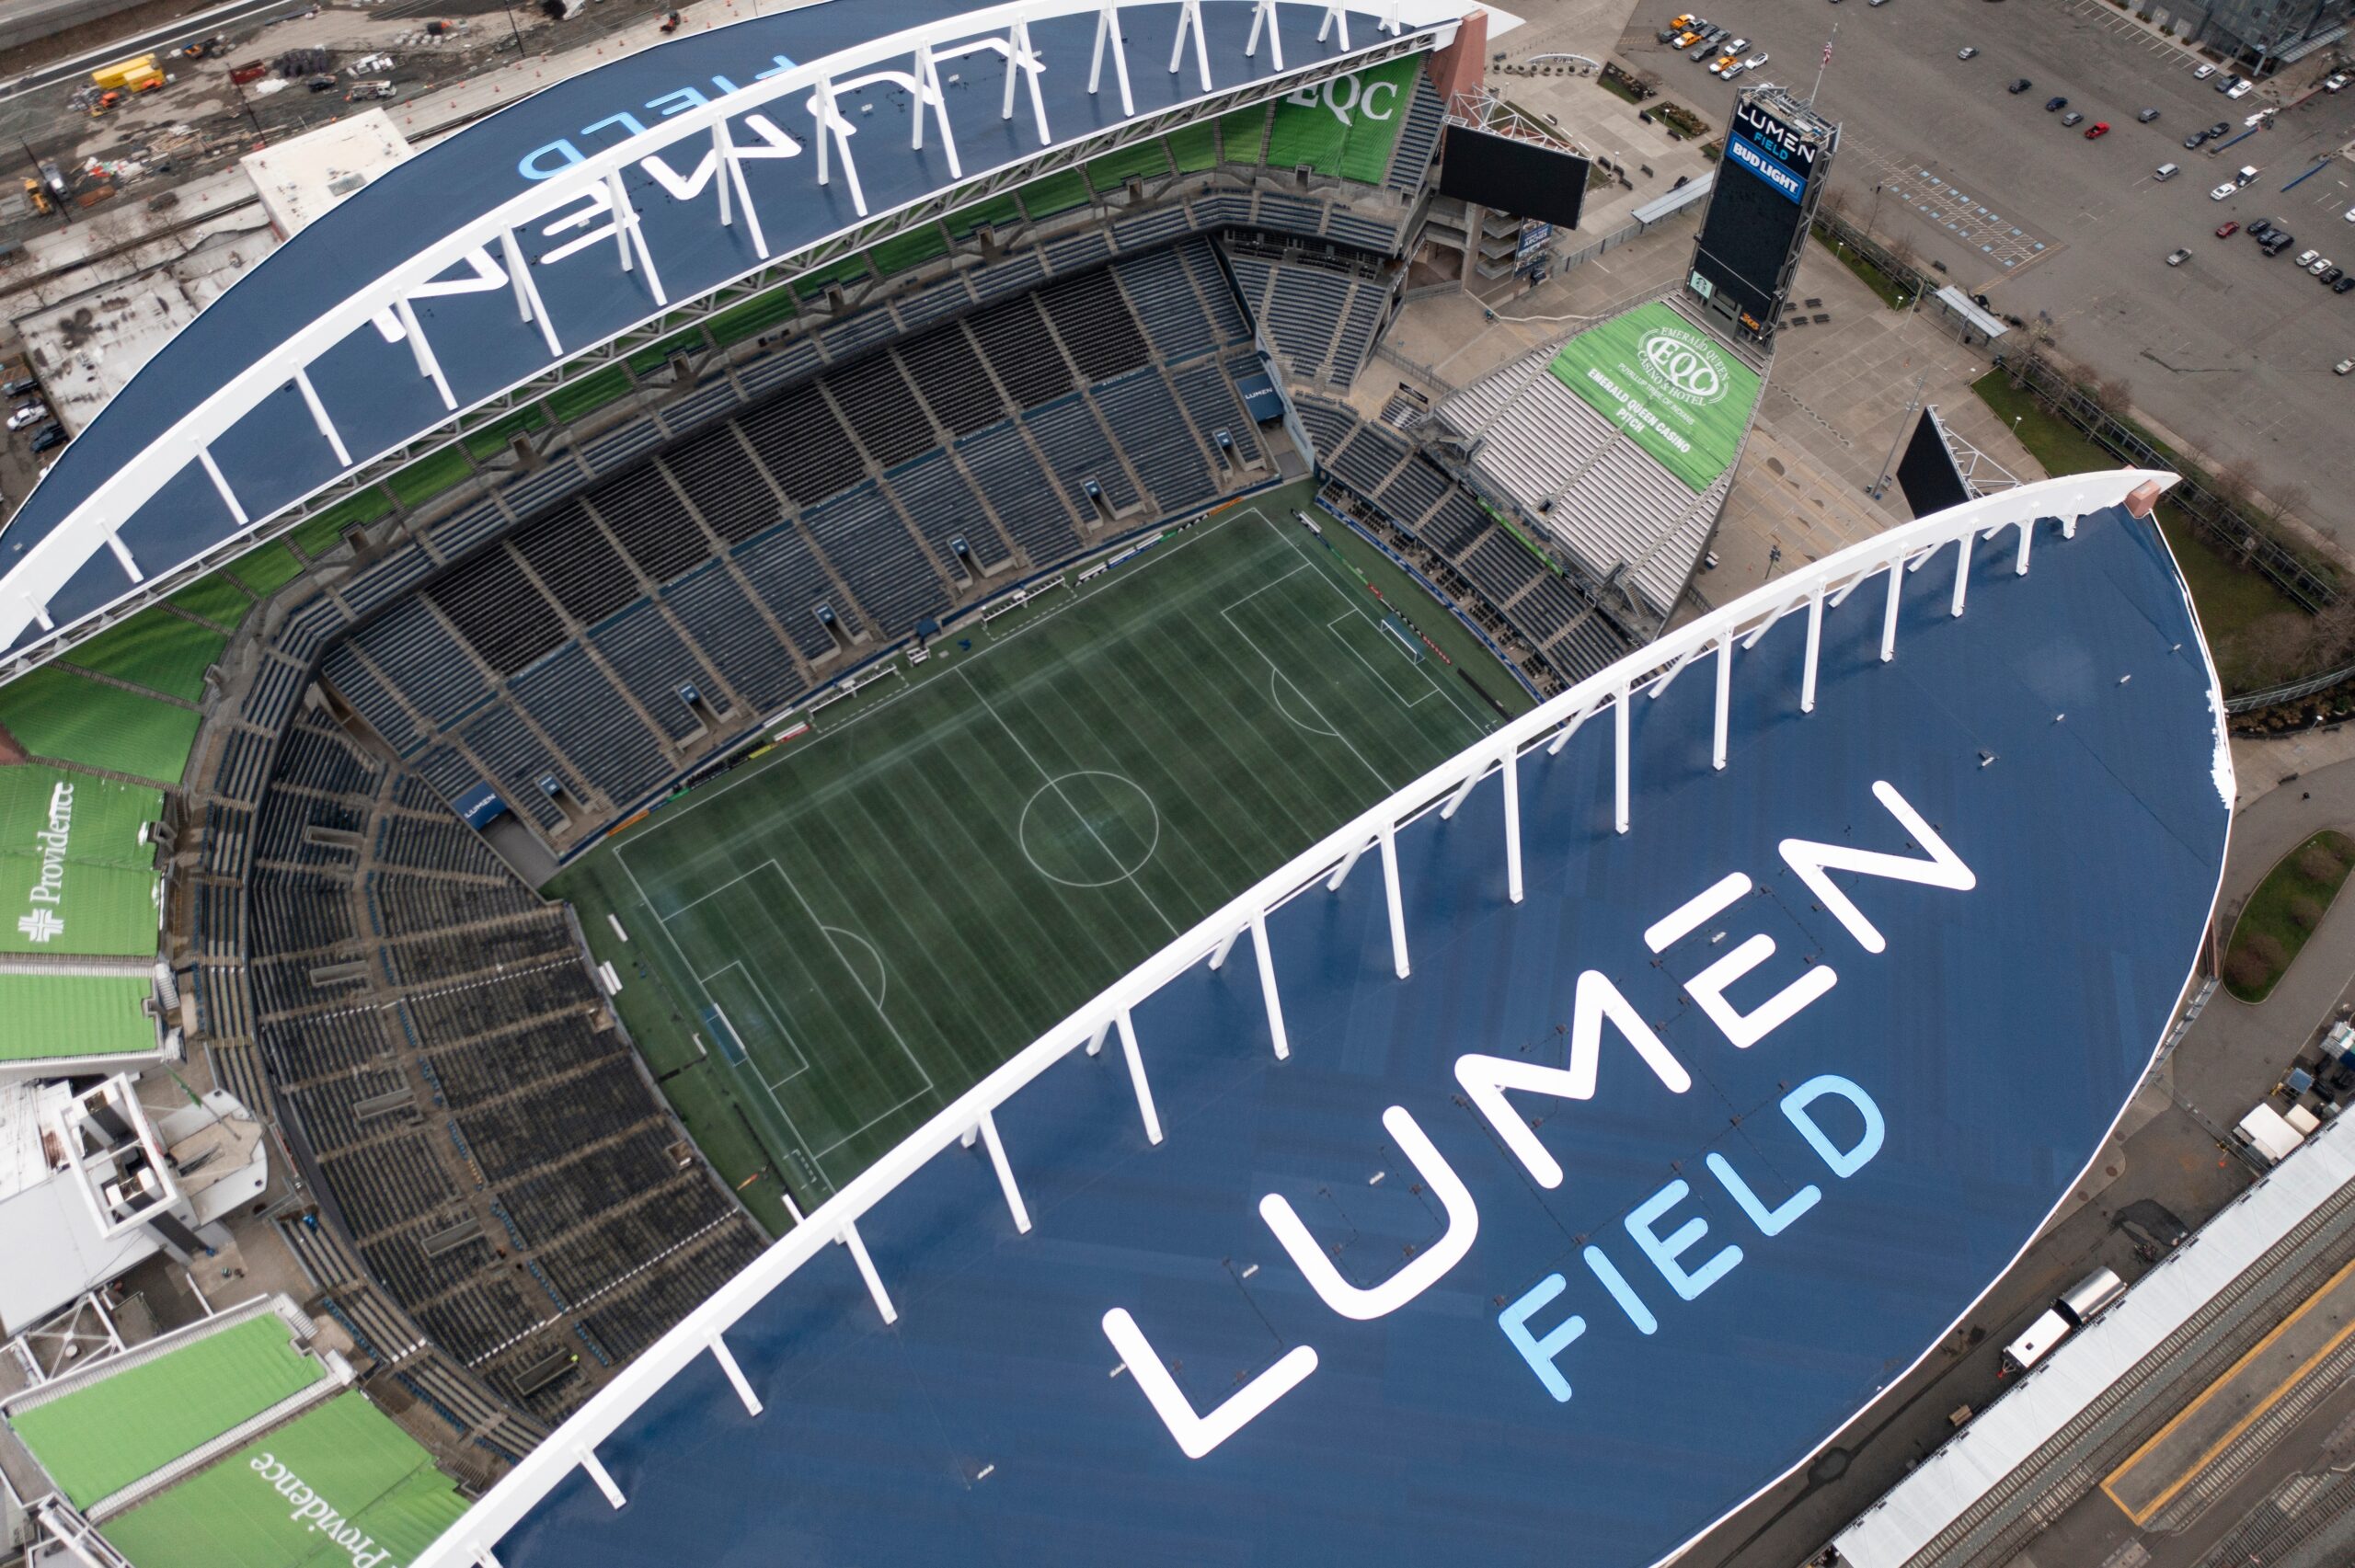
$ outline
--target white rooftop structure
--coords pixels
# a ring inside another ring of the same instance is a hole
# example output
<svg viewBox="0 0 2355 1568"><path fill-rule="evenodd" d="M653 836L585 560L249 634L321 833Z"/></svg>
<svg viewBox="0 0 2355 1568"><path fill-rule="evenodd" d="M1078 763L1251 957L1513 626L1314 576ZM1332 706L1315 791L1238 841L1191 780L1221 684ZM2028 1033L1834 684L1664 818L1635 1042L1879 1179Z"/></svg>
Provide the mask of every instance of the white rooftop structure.
<svg viewBox="0 0 2355 1568"><path fill-rule="evenodd" d="M2347 1185L2355 1180L2355 1130L2343 1119L2328 1124L2147 1275L2103 1316L2062 1343L2017 1385L1833 1539L1839 1562L1845 1568L1897 1568L1935 1560L1944 1534L1960 1523L1969 1511Z"/></svg>
<svg viewBox="0 0 2355 1568"><path fill-rule="evenodd" d="M79 1093L62 1082L0 1085L0 1333L18 1333L161 1251L195 1242L197 1232L259 1195L267 1180L267 1160L259 1124L235 1097L217 1091L194 1103L173 1082L169 1089L178 1103L158 1116L142 1105L132 1079L120 1074Z"/></svg>
<svg viewBox="0 0 2355 1568"><path fill-rule="evenodd" d="M385 110L373 108L240 159L280 240L287 239L386 170L408 159L413 149Z"/></svg>

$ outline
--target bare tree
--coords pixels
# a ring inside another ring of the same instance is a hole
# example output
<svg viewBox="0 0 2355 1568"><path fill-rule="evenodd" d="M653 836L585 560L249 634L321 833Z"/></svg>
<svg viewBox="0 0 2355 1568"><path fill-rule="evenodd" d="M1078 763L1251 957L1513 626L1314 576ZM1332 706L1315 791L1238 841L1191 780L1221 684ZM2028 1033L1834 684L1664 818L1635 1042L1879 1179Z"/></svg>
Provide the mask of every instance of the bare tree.
<svg viewBox="0 0 2355 1568"><path fill-rule="evenodd" d="M2114 417L2122 414L2131 407L2131 383L2121 378L2097 378L2086 389L2089 396L2102 411Z"/></svg>
<svg viewBox="0 0 2355 1568"><path fill-rule="evenodd" d="M2317 670L2333 670L2340 668L2355 658L2355 598L2342 596L2328 604L2313 618L2310 630L2311 658Z"/></svg>
<svg viewBox="0 0 2355 1568"><path fill-rule="evenodd" d="M2211 474L2207 488L2221 501L2236 511L2247 511L2254 490L2254 468L2246 460L2235 459L2225 463Z"/></svg>
<svg viewBox="0 0 2355 1568"><path fill-rule="evenodd" d="M2293 678L2307 669L2314 640L2313 621L2300 612L2286 611L2260 617L2243 631L2237 640L2248 677L2260 685L2270 685Z"/></svg>

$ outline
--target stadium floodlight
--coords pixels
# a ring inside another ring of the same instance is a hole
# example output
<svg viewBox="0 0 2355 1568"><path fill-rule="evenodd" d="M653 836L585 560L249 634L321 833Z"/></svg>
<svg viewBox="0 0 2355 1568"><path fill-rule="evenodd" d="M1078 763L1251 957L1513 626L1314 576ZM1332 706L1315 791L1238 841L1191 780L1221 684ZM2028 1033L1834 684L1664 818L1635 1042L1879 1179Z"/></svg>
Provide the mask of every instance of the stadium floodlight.
<svg viewBox="0 0 2355 1568"><path fill-rule="evenodd" d="M1384 0L1354 45L1343 7L1315 0L1186 0L1175 9L1171 74L1132 72L1122 26L1168 25L1165 0L1010 0L831 45L741 82L713 72L713 92L676 85L691 52L705 64L798 57L810 13L746 19L560 82L407 162L293 237L175 337L71 444L0 536L0 675L14 675L297 521L296 509L333 498L463 434L468 415L609 344L636 341L746 279L802 271L1096 154L1452 40L1473 0ZM997 117L952 114L941 68L1002 77ZM660 110L650 123L611 108L615 93ZM390 264L365 274L391 235L403 241ZM1120 108L1101 100L1108 53ZM904 137L877 136L894 113L907 116ZM1084 76L1075 66L1092 27L1096 55ZM1247 28L1269 47L1237 48Z"/></svg>
<svg viewBox="0 0 2355 1568"><path fill-rule="evenodd" d="M893 1321L878 1261L866 1254L856 1227L902 1187L923 1178L922 1225L927 1236L939 1231L943 1189L939 1184L967 1179L935 1166L936 1158L959 1142L987 1141L996 1185L1014 1218L1017 1233L1052 1236L1066 1220L1062 1206L1036 1225L1017 1187L1015 1166L997 1135L997 1123L1056 1063L1096 1053L1117 1033L1136 1113L1143 1124L1143 1143L1136 1142L1128 1110L1119 1107L1116 1152L1121 1171L1146 1184L1160 1162L1183 1159L1189 1144L1204 1139L1226 1150L1225 1132L1206 1125L1220 1117L1199 1115L1205 1103L1197 1080L1187 1091L1193 1114L1165 1124L1156 1111L1144 1053L1153 1045L1154 1004L1170 989L1200 984L1206 957L1220 964L1247 932L1259 963L1260 997L1281 1068L1262 1059L1247 1067L1255 1080L1317 1070L1315 1059L1301 1044L1300 1019L1289 1028L1277 985L1279 967L1269 937L1270 923L1281 913L1290 921L1290 932L1338 927L1340 979L1295 982L1344 1004L1361 995L1370 1002L1395 984L1386 974L1376 975L1385 924L1396 977L1407 976L1409 905L1438 897L1465 919L1463 893L1433 894L1434 881L1462 883L1469 866L1458 866L1442 875L1430 858L1442 840L1459 856L1468 848L1476 862L1480 846L1461 840L1466 823L1496 824L1500 820L1472 803L1479 799L1479 785L1496 776L1501 791L1505 905L1520 905L1523 896L1520 764L1560 752L1564 742L1606 704L1614 710L1614 733L1592 749L1612 751L1610 783L1603 782L1598 756L1591 762L1549 771L1547 812L1557 832L1564 821L1563 790L1590 791L1568 814L1585 813L1591 822L1608 790L1615 812L1614 827L1624 834L1629 828L1633 742L1629 714L1639 692L1650 692L1649 714L1677 670L1701 656L1713 656L1718 685L1706 698L1680 698L1680 723L1711 723L1717 728L1712 759L1717 766L1700 765L1696 733L1689 742L1671 732L1645 754L1693 781L1671 780L1668 787L1748 791L1753 798L1763 795L1758 785L1716 784L1717 777L1736 777L1752 763L1750 739L1767 731L1783 731L1785 750L1823 761L1821 746L1810 748L1803 727L1855 721L1809 717L1794 712L1794 690L1803 691L1809 712L1817 693L1818 665L1825 657L1821 631L1827 600L1836 602L1861 584L1911 582L1926 563L1941 563L1953 546L1960 576L1982 575L2006 584L2020 574L2011 553L1977 551L1976 546L1997 541L2005 528L2028 532L2058 518L2063 537L2076 537L2079 519L2099 512L2097 539L2104 550L2114 550L2074 568L2064 562L2048 569L2085 572L2087 583L2106 583L2105 562L2134 561L2149 607L2186 639L2170 647L2098 645L2152 671L2153 682L2136 682L2135 692L2164 681L2167 689L2151 698L2165 703L2169 738L2138 753L2156 769L2134 788L2150 787L2153 793L2120 795L2118 812L2104 812L2105 819L2131 820L2178 858L2164 920L2169 965L2180 957L2187 970L2195 930L2212 906L2234 794L2213 668L2199 647L2194 621L2177 573L2156 539L2149 518L2161 492L2173 476L2146 471L2119 471L2052 479L1998 492L1845 548L1670 632L1656 645L1575 683L1367 808L1178 935L1165 948L1061 1021L852 1179L741 1274L717 1291L635 1361L618 1370L568 1422L556 1439L527 1456L436 1544L419 1556L414 1568L454 1568L495 1560L497 1552L509 1549L520 1562L577 1561L559 1541L593 1539L578 1534L592 1527L559 1491L586 1451L604 1446L633 1450L649 1472L674 1463L674 1455L650 1451L638 1415L676 1381L656 1419L663 1435L653 1447L673 1448L684 1409L679 1402L700 1398L684 1378L695 1359L709 1351L718 1359L724 1354L722 1335L760 1308L833 1240L851 1247L859 1273L887 1321ZM1726 993L1775 954L1773 938L1754 932L1719 950L1726 931L1715 929L1722 921L1741 934L1736 922L1789 919L1761 898L1765 888L1745 873L1694 883L1689 898L1638 929L1645 949L1677 965L1670 980L1649 982L1656 1001L1661 984L1683 989L1718 1039L1737 1055L1759 1061L1756 1073L1789 1075L1795 1082L1777 1087L1759 1120L1787 1122L1792 1147L1829 1174L1814 1183L1777 1177L1786 1185L1763 1195L1743 1173L1758 1166L1746 1129L1724 1153L1711 1141L1706 1160L1694 1160L1690 1181L1681 1176L1626 1215L1624 1229L1659 1271L1639 1283L1613 1260L1613 1252L1626 1255L1627 1238L1581 1237L1557 1268L1582 1268L1601 1287L1603 1305L1615 1302L1638 1340L1620 1340L1625 1352L1671 1341L1671 1315L1698 1299L1740 1261L1740 1248L1713 1241L1696 1247L1693 1239L1711 1227L1667 1219L1671 1208L1693 1196L1693 1181L1714 1180L1733 1207L1717 1216L1720 1224L1733 1223L1726 1215L1746 1216L1760 1246L1791 1246L1779 1240L1800 1217L1833 1205L1832 1191L1876 1160L1908 1157L1882 1153L1899 1137L1899 1122L1857 1084L1837 1072L1814 1071L1795 1048L1786 1028L1801 1011L1818 1003L1839 983L1838 996L1875 984L1901 984L1884 968L1878 982L1867 964L1843 965L1837 977L1830 965L1816 962L1816 955L1786 955L1797 973L1781 992L1736 1004ZM1248 1351L1231 1379L1223 1363L1212 1358L1216 1368L1179 1382L1183 1363L1173 1358L1180 1334L1204 1330L1177 1320L1143 1289L1144 1279L1161 1279L1158 1265L1082 1270L1108 1293L1087 1322L1105 1337L1097 1348L1111 1352L1114 1383L1103 1393L1104 1378L1094 1368L1080 1381L1088 1384L1087 1409L1126 1402L1171 1454L1205 1468L1228 1463L1228 1469L1212 1471L1186 1470L1183 1477L1206 1476L1204 1495L1256 1497L1251 1482L1235 1476L1229 1444L1256 1443L1247 1464L1266 1461L1300 1436L1295 1421L1313 1420L1304 1401L1328 1412L1340 1407L1360 1411L1371 1387L1410 1375L1394 1367L1387 1375L1344 1342L1339 1330L1319 1331L1314 1345L1296 1331L1267 1323L1277 1334L1263 1358ZM1695 1114L1708 1121L1711 1107L1733 1104L1746 1113L1750 1101L1728 1102L1720 1081L1703 1093L1701 1076L1673 1052L1677 1036L1663 1036L1602 971L1588 971L1578 981L1577 1018L1565 1070L1526 1055L1455 1057L1465 1047L1443 1044L1440 1059L1453 1059L1473 1112L1494 1126L1504 1154L1526 1171L1539 1191L1576 1196L1580 1181L1592 1181L1597 1165L1580 1167L1580 1180L1565 1181L1562 1135L1549 1127L1542 1140L1504 1096L1507 1091L1548 1094L1567 1101L1592 1098L1601 1081L1606 1093L1618 1093L1631 1081L1684 1104L1708 1101ZM1329 1309L1328 1322L1378 1323L1434 1288L1440 1276L1467 1270L1492 1246L1479 1208L1491 1199L1477 1198L1465 1170L1444 1143L1431 1136L1431 1122L1396 1102L1380 1118L1387 1157L1403 1160L1419 1207L1414 1211L1436 1227L1445 1222L1437 1239L1411 1247L1397 1264L1337 1269L1302 1209L1279 1193L1267 1194L1256 1210L1290 1262L1269 1266L1287 1271L1272 1285L1263 1276L1254 1300L1292 1314L1301 1300L1313 1298ZM1860 886L1886 889L1905 885L1941 889L1943 898L1981 887L1983 876L2014 876L2021 851L1991 841L2001 837L2001 823L2016 820L2016 800L2029 796L1989 796L1967 807L1953 795L1951 777L1938 785L1949 802L1939 813L1969 811L1973 839L1950 848L1951 818L1934 822L1916 801L1885 780L1876 781L1879 842L1905 841L1904 853L1877 849L1860 833L1855 841L1842 841L1836 830L1826 842L1802 834L1778 841L1789 876L1819 901L1818 920L1854 943L1852 952L1878 956L1891 944L1881 924L1899 919L1879 900L1868 918L1856 898ZM1539 1387L1545 1408L1586 1409L1571 1402L1571 1379L1563 1373L1582 1336L1600 1335L1606 1325L1553 1306L1570 1287L1560 1273L1517 1286L1495 1276L1512 1271L1510 1260L1484 1274L1476 1291L1460 1291L1441 1317L1452 1322L1476 1324L1482 1312L1462 1312L1473 1297L1499 1285L1523 1292L1495 1321L1510 1346L1520 1352ZM1889 647L1883 607L1867 604L1843 622L1830 694L1834 714L1861 704L1876 714L1919 702L1916 675L1886 672L1890 666L1876 654ZM2103 1046L2106 1077L2093 1102L2079 1108L2110 1127L2164 1027L2159 1013L2176 1003L2179 976L2154 976L2132 1017L2133 1036ZM1970 722L1959 738L1946 723L1932 723L1913 738L1927 750L1906 754L1923 765L1971 780L1997 780L1973 788L2018 789L2027 771L1988 773L1983 757L1974 765L1969 749ZM2050 627L2053 623L2036 604L2010 600L2011 608L1970 612L1969 600L1941 581L1928 593L1910 595L1913 614L1944 628L1959 614L2031 616ZM1335 887L1367 848L1373 848L1384 863L1380 892L1349 894L1350 915L1309 889L1319 883ZM939 1353L941 1343L916 1325L927 1309L937 1311L944 1304L930 1298L944 1277L936 1273L922 1276L917 1286L925 1293L912 1299L911 1315L900 1332L913 1335L902 1348L878 1352L897 1358L904 1354L911 1361ZM1909 1038L1901 1053L1908 1080L1934 1098L1961 1090L1939 1080L1947 1057L1922 1054L1933 1042ZM2005 1245L2021 1245L2039 1222L2049 1203L2074 1185L2071 1170L2037 1188L2037 1214L2020 1213L2016 1234L2007 1230ZM1982 998L2008 990L1975 973L1966 981L1959 956L1932 959L1932 969L1914 976L1937 983L1940 967L1956 969L1950 980ZM773 1413L765 1420L799 1421L789 1436L805 1449L822 1442L825 1405L804 1405L797 1418ZM1938 916L1913 910L1889 931L1908 930L1918 940L1954 918L1952 903L1938 905ZM1223 1001L1200 1003L1194 1029L1231 1036L1234 1020ZM1034 1432L1053 1423L1043 1411L1024 1411L988 1440L1015 1446L1017 1427ZM1790 630L1772 643L1759 643L1767 629L1803 607L1808 612L1803 647ZM1546 870L1547 887L1574 905L1583 886L1577 873L1565 876L1558 863ZM1033 1391L1016 1385L989 1381L994 1413L1022 1403ZM2018 922L1993 901L1975 903L1971 919L2018 933ZM1711 1471L1707 1509L1740 1505L1740 1489L1726 1490L1726 1477ZM1085 1091L1085 1103L1099 1119L1116 1110L1101 1078ZM1875 1346L1867 1359L1870 1376L1887 1382L1897 1345ZM2107 734L2126 746L2141 746L2123 709L2113 712ZM1661 1419L1700 1422L1723 1426L1708 1410L1688 1409L1676 1399ZM1545 1498L1545 1515L1556 1530L1581 1528L1586 1520L1558 1512L1556 1499ZM1891 1289L1910 1289L1902 1259L1877 1260L1866 1273L1893 1271ZM1977 1062L1993 1043L1977 1033L1948 1047ZM2107 1134L2098 1128L2080 1129L2092 1139L2090 1144L2072 1134L2070 1155L2090 1157ZM1222 1523L1221 1528L1246 1530L1266 1516L1254 1505ZM1779 1439L1763 1471L1805 1462ZM1934 1157L1906 1179L1927 1192L1941 1167ZM1438 969L1463 957L1447 953L1444 929L1430 933ZM1627 1513L1648 1517L1665 1505L1658 1496L1627 1499ZM1924 1116L1936 1118L1918 1104L1898 1107L1905 1112L1912 1137L1923 1137ZM1594 853L1625 841L1602 829L1583 830ZM1743 747L1728 748L1725 725L1730 711L1743 718ZM1604 1167L1637 1158L1631 1144L1614 1143L1600 1162ZM2005 715L2025 688L2004 684L1990 699ZM1618 1376L1594 1356L1578 1364L1588 1380ZM1178 1188L1179 1203L1196 1219L1203 1195L1192 1185ZM1413 1019L1436 1017L1428 1007L1394 1015L1402 1034L1414 1034ZM1320 1369L1354 1354L1356 1379L1337 1378ZM799 1322L797 1308L762 1318L774 1346L779 1321ZM1443 1397L1424 1389L1426 1414L1432 1402L1458 1413L1462 1401L1453 1391ZM1985 1269L1968 1274L1970 1292L1993 1276L1992 1260L1959 1266ZM1969 1300L1940 1299L1936 1323L1947 1322L1947 1313L1968 1310ZM2089 982L2111 1006L2107 956L2098 967L2101 977ZM2008 1042L2013 1052L2044 1052L2040 1036ZM1392 1078L1379 1076L1367 1091L1385 1097L1398 1090ZM2107 762L2098 755L2084 758L2090 777L2105 776ZM1631 1047L1648 1072L1626 1070L1632 1064L1618 1055ZM1924 1354L1937 1335L1907 1342L1905 1352ZM1470 999L1452 989L1441 1004L1441 1013ZM1320 1022L1319 1043L1329 1050L1335 1036L1329 1021ZM1155 1471L1155 1486L1186 1484L1179 1476ZM1071 1194L1072 1168L1054 1164L1066 1195ZM1316 910L1297 915L1286 912L1304 895ZM863 1385L856 1397L868 1402L891 1397ZM1493 890L1471 896L1492 911L1499 906ZM1377 1521L1390 1516L1350 1493L1353 1506L1367 1505ZM1723 809L1747 817L1746 807L1728 806L1721 794L1709 796ZM563 1516L554 1535L539 1528L549 1523L548 1508ZM809 1397L808 1379L796 1377L798 1404ZM2035 897L2037 888L2014 881L2015 897ZM1386 1342L1392 1353L1403 1344L1421 1344L1412 1333L1404 1341L1395 1337ZM1582 1381L1577 1399L1591 1403L1594 1390ZM1522 915L1480 913L1476 918L1520 921ZM1361 1078L1364 1060L1352 1061L1345 1072ZM1287 1424L1280 1434L1259 1425L1263 1420ZM1251 1264L1228 1288L1260 1272ZM2131 918L2140 922L2155 909L2135 908ZM973 1247L985 1251L1005 1243L977 1239ZM730 1528L750 1528L754 1516L730 1522ZM2140 629L2152 624L2148 618L2121 617ZM1448 1378L1471 1375L1464 1366L1451 1366ZM1683 826L1671 819L1664 830L1675 838ZM1694 1457L1678 1448L1672 1468ZM1467 977L1459 966L1452 983L1460 987ZM1532 949L1531 957L1553 956L1555 949ZM1612 1562L1650 1561L1649 1557L1610 1558ZM2177 834L2188 828L2197 843L2188 844ZM1083 1289L1072 1294L1084 1303L1095 1293ZM1735 1064L1719 1061L1710 1070L1722 1073ZM1043 1363L1023 1362L1027 1378ZM1434 1320L1425 1318L1418 1333L1428 1334ZM1767 1472L1742 1480L1772 1483ZM1321 1463L1335 1459L1331 1450L1320 1448ZM751 1409L745 1386L729 1375ZM1730 672L1740 671L1744 681L1737 691ZM2200 910L2188 908L2194 895L2204 900ZM1939 1248L1940 1267L1955 1260ZM1955 676L1967 686L1972 678L1967 670ZM1141 1463L1124 1448L1122 1463ZM1377 1443L1371 1451L1389 1456L1391 1449ZM1691 1522L1674 1527L1679 1537L1689 1532ZM527 1517L536 1528L514 1534ZM1394 1025L1373 1025L1373 1035L1382 1035ZM1661 1293L1663 1280L1672 1288L1672 1299ZM1413 988L1401 986L1395 994L1410 997ZM2080 933L2087 941L2102 940L2099 933ZM830 1356L841 1343L825 1339ZM1675 1546L1674 1539L1655 1543L1662 1550ZM1671 1350L1643 1350L1646 1355L1670 1355ZM2111 509L2131 506L2131 517ZM2000 1178L2016 1184L2016 1171ZM1946 1129L1952 1136L1964 1136L1959 1127ZM1384 1171L1376 1171L1372 1183L1380 1184ZM1663 847L1656 840L1650 847L1655 854Z"/></svg>

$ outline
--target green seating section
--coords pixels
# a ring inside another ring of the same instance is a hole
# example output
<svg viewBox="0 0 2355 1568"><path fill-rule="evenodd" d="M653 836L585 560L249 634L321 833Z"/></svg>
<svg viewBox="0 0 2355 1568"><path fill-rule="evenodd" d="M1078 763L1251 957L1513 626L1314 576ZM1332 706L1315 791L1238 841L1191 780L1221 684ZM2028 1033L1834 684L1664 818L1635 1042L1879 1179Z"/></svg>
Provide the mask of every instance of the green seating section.
<svg viewBox="0 0 2355 1568"><path fill-rule="evenodd" d="M197 708L140 694L61 664L38 669L0 689L0 723L31 756L62 760L167 784L177 783L184 770L200 719Z"/></svg>
<svg viewBox="0 0 2355 1568"><path fill-rule="evenodd" d="M203 676L227 643L225 634L157 605L127 620L73 649L65 661L80 669L111 676L161 693L194 702L201 696Z"/></svg>
<svg viewBox="0 0 2355 1568"><path fill-rule="evenodd" d="M142 1363L9 1415L9 1425L73 1503L85 1508L223 1435L327 1375L324 1365L295 1349L288 1323L267 1312L218 1332L202 1335Z"/></svg>
<svg viewBox="0 0 2355 1568"><path fill-rule="evenodd" d="M152 992L152 981L141 974L90 976L27 972L0 972L0 1015L7 1024L0 1030L0 1061L21 1063L60 1059L152 1053L158 1047L155 1024L141 1010Z"/></svg>

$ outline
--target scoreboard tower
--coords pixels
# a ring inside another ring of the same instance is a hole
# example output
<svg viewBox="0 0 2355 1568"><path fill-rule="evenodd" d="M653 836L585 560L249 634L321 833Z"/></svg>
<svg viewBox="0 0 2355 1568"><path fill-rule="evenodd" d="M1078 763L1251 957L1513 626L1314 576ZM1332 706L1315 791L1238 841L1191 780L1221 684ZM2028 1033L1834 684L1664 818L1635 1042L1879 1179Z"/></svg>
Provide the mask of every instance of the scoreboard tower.
<svg viewBox="0 0 2355 1568"><path fill-rule="evenodd" d="M1832 162L1840 130L1782 87L1768 85L1742 90L1737 97L1724 152L1693 258L1686 286L1728 328L1763 342L1771 341Z"/></svg>

